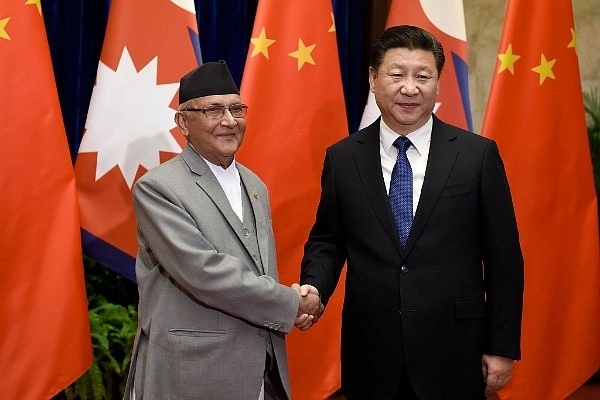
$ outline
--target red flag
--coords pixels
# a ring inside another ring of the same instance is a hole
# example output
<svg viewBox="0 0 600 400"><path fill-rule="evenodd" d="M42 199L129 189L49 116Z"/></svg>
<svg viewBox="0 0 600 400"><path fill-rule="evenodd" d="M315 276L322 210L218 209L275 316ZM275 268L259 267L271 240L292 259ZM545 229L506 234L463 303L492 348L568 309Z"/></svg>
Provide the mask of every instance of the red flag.
<svg viewBox="0 0 600 400"><path fill-rule="evenodd" d="M346 136L348 132L331 0L315 0L300 2L283 2L276 0L260 0L258 6L241 88L242 100L249 105L247 118L248 127L243 144L236 158L256 172L265 182L269 188L278 256L278 265L281 282L288 285L298 281L303 248L314 219L320 193L320 175L326 147ZM325 398L340 387L339 365L341 310L343 281L339 282L336 295L332 298L322 319L308 332L295 331L288 336L288 351L293 397L305 400Z"/></svg>
<svg viewBox="0 0 600 400"><path fill-rule="evenodd" d="M75 381L88 369L92 361L91 341L79 230L79 217L74 176L56 88L47 39L39 1L3 0L0 6L0 158L4 166L0 169L0 222L0 252L2 259L0 278L0 384L3 399L50 399Z"/></svg>
<svg viewBox="0 0 600 400"><path fill-rule="evenodd" d="M194 4L193 0L149 0L142 2L123 0L112 0L106 34L85 127L86 131L81 143L75 167L81 212L81 222L85 252L108 267L134 280L134 261L137 250L135 223L131 193L132 184L144 172L180 152L185 142L173 120L177 104L177 93L180 78L200 63L200 53Z"/></svg>
<svg viewBox="0 0 600 400"><path fill-rule="evenodd" d="M468 63L466 35L463 4L463 0L447 0L442 2L437 0L392 0L387 21L386 28L403 24L418 26L432 33L443 45L446 57L446 61L440 82L440 87L434 113L446 122L465 129L473 130L470 106L468 82ZM373 95L370 92L360 126L361 128L371 124L380 114Z"/></svg>
<svg viewBox="0 0 600 400"><path fill-rule="evenodd" d="M503 399L564 399L596 371L600 363L600 266L597 200L594 188L578 64L572 5L570 0L509 0L499 49L498 60L483 126L483 134L497 141L504 160L512 192L525 262L525 283L522 337L522 360L516 364L511 382L499 395Z"/></svg>

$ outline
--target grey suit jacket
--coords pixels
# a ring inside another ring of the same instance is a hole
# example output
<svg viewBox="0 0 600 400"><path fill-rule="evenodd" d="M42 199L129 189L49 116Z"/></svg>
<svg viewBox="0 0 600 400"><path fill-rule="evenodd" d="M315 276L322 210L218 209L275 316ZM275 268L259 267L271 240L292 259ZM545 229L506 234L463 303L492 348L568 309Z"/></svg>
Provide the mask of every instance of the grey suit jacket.
<svg viewBox="0 0 600 400"><path fill-rule="evenodd" d="M244 243L242 224L231 207L222 188L204 160L188 146L179 155L148 172L137 181L133 191L138 233L138 256L136 262L136 272L140 297L139 308L139 323L125 395L127 400L134 384L136 399L258 399L264 372L268 334L271 339L285 390L290 393L284 334L293 328L299 301L295 291L278 283L275 249L267 190L262 181L243 165L237 164L241 180L249 195L256 224L256 230L263 275Z"/></svg>

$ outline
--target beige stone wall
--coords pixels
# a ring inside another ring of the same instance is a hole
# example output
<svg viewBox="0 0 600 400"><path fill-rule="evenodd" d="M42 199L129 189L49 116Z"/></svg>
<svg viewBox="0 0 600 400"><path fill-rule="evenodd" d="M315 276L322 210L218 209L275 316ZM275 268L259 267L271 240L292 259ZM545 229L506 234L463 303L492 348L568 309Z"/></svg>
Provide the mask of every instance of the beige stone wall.
<svg viewBox="0 0 600 400"><path fill-rule="evenodd" d="M475 131L480 134L492 76L495 70L496 59L507 0L463 0L469 52L469 73L470 97ZM578 44L578 51L582 82L582 90L589 91L593 86L600 90L600 0L573 0L573 5ZM555 0L545 0L551 2Z"/></svg>

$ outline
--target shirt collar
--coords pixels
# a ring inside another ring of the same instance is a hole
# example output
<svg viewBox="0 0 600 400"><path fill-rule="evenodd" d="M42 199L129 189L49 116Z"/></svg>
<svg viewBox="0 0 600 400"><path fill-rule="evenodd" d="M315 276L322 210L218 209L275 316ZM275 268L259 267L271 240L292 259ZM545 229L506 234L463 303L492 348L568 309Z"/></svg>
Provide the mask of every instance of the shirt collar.
<svg viewBox="0 0 600 400"><path fill-rule="evenodd" d="M238 173L235 160L225 169L218 165L214 164L202 157L204 159L208 166L215 175L226 179L229 181L235 181Z"/></svg>
<svg viewBox="0 0 600 400"><path fill-rule="evenodd" d="M232 162L226 169L223 168L219 165L214 164L209 161L196 150L191 143L188 142L189 147L200 157L205 161L207 165L216 176L227 177L231 178L237 176L237 170L235 158Z"/></svg>
<svg viewBox="0 0 600 400"><path fill-rule="evenodd" d="M420 155L425 154L429 141L430 142L433 123L433 118L432 115L422 127L421 127L406 135L410 140L413 146L416 148ZM398 137L399 135L386 125L382 118L380 121L380 141L383 146L385 152L389 155L394 142Z"/></svg>

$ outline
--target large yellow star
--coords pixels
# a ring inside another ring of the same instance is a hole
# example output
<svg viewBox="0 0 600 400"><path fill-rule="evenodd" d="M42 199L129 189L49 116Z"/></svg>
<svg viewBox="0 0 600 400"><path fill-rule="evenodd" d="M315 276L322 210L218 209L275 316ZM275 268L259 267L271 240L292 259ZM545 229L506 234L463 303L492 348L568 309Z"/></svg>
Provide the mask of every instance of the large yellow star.
<svg viewBox="0 0 600 400"><path fill-rule="evenodd" d="M310 53L315 49L316 43L309 46L305 46L301 38L299 38L298 50L288 54L292 57L297 58L298 62L298 72L306 62L315 65L315 63Z"/></svg>
<svg viewBox="0 0 600 400"><path fill-rule="evenodd" d="M36 5L38 9L39 14L41 15L42 13L41 5L40 0L27 0L25 3L25 5Z"/></svg>
<svg viewBox="0 0 600 400"><path fill-rule="evenodd" d="M8 40L10 40L10 37L7 32L5 28L8 23L10 19L10 17L3 19L0 20L0 38Z"/></svg>
<svg viewBox="0 0 600 400"><path fill-rule="evenodd" d="M567 47L570 48L574 48L577 55L578 46L575 29L571 28L571 32L572 38L570 42L568 43Z"/></svg>
<svg viewBox="0 0 600 400"><path fill-rule="evenodd" d="M275 43L276 40L268 39L265 32L265 28L263 27L258 37L254 38L251 38L251 43L255 46L252 52L251 57L252 58L258 54L263 54L266 59L269 59L268 47Z"/></svg>
<svg viewBox="0 0 600 400"><path fill-rule="evenodd" d="M555 59L548 61L543 53L541 55L541 61L539 65L531 69L533 71L540 74L539 81L540 85L544 82L546 78L550 78L555 79L554 73L553 73L552 69L557 59Z"/></svg>
<svg viewBox="0 0 600 400"><path fill-rule="evenodd" d="M513 44L509 44L505 53L497 56L501 63L498 70L498 74L508 69L514 76L514 64L521 56L513 54L512 45Z"/></svg>

